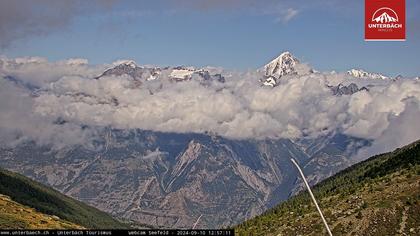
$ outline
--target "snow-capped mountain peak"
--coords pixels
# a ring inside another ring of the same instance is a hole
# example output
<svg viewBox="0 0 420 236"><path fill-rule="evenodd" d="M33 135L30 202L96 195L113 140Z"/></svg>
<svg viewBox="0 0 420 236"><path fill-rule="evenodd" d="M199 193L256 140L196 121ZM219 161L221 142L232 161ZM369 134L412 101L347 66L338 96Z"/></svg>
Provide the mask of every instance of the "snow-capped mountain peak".
<svg viewBox="0 0 420 236"><path fill-rule="evenodd" d="M143 73L144 72L142 67L137 66L137 64L132 60L120 60L112 63L113 67L108 69L101 74L100 76L96 77L97 79L102 77L105 76L115 76L128 75L133 78L141 78L141 77Z"/></svg>
<svg viewBox="0 0 420 236"><path fill-rule="evenodd" d="M138 67L135 61L133 60L119 60L117 61L116 61L112 63L114 65L112 66L116 66L123 65L128 66L132 68L134 68Z"/></svg>
<svg viewBox="0 0 420 236"><path fill-rule="evenodd" d="M295 67L298 63L299 65L299 60L293 56L290 52L286 51L287 52L284 52L267 64L264 67L265 76L269 77L273 77L277 79L284 75L297 73L296 72Z"/></svg>
<svg viewBox="0 0 420 236"><path fill-rule="evenodd" d="M357 69L352 69L346 72L352 76L357 78L374 79L383 79L381 80L389 79L389 77L383 75L378 73L374 73L363 71L365 70Z"/></svg>
<svg viewBox="0 0 420 236"><path fill-rule="evenodd" d="M287 51L282 53L276 58L271 61L262 68L262 70L264 73L264 78L260 81L266 86L275 87L277 84L279 79L283 76L291 74L297 74L296 66L300 63L298 59L291 54L291 53Z"/></svg>

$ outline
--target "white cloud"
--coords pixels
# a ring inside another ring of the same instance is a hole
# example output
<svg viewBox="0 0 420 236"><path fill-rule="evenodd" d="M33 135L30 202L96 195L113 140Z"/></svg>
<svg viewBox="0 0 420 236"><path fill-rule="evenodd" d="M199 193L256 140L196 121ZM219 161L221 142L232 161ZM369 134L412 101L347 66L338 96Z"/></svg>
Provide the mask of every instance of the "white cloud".
<svg viewBox="0 0 420 236"><path fill-rule="evenodd" d="M420 125L420 105L418 99L409 98L405 102L406 107L400 115L395 115L389 114L388 121L388 126L381 135L376 138L371 146L360 150L358 154L357 153L357 158L362 159L379 153L388 152L413 142L420 138L420 133L419 129Z"/></svg>
<svg viewBox="0 0 420 236"><path fill-rule="evenodd" d="M298 138L304 136L316 137L328 133L337 131L351 136L373 140L372 151L383 150L387 147L394 147L414 139L420 138L419 124L415 122L418 117L420 98L420 82L412 80L384 81L380 82L349 78L343 74L320 73L298 76L285 76L279 86L273 88L261 87L258 81L261 72L231 73L225 84L215 83L204 86L195 80L177 83L173 82L166 78L152 81L143 81L142 86L134 86L135 80L126 76L93 79L105 66L91 67L83 63L46 62L41 60L16 65L10 62L3 63L3 73L17 75L20 79L37 83L42 87L37 96L32 96L5 80L1 80L0 107L0 129L3 139L13 139L16 135L45 142L58 142L62 145L80 143L95 137L96 128L107 127L123 129L140 129L166 132L201 133L208 131L233 139L263 138ZM341 82L348 83L355 82L359 84L376 83L368 92L362 91L349 96L334 96L326 84L335 85ZM53 124L58 120L66 120L65 126ZM82 129L80 125L88 125L89 129Z"/></svg>
<svg viewBox="0 0 420 236"><path fill-rule="evenodd" d="M277 23L278 22L287 23L298 15L301 12L298 10L293 8L289 8L286 10L281 10L279 15L280 16L276 18Z"/></svg>
<svg viewBox="0 0 420 236"><path fill-rule="evenodd" d="M104 65L96 66L88 66L88 60L81 58L74 58L66 60L54 62L49 62L46 58L38 57L23 57L11 59L3 56L4 57L0 57L0 71L4 74L13 76L28 83L38 86L44 86L65 76L74 75L85 77L93 77L102 73L105 67Z"/></svg>
<svg viewBox="0 0 420 236"><path fill-rule="evenodd" d="M90 143L90 139L95 138L95 130L87 129L82 129L79 125L69 123L61 125L54 124L55 118L42 116L34 112L34 98L25 91L4 80L0 80L0 143L12 144L22 142L20 141L34 140L40 144L49 144L53 143L55 147L59 148L71 145L83 143Z"/></svg>
<svg viewBox="0 0 420 236"><path fill-rule="evenodd" d="M70 59L62 61L62 63L66 64L67 65L73 66L88 65L88 63L89 63L87 59L81 58L70 58Z"/></svg>

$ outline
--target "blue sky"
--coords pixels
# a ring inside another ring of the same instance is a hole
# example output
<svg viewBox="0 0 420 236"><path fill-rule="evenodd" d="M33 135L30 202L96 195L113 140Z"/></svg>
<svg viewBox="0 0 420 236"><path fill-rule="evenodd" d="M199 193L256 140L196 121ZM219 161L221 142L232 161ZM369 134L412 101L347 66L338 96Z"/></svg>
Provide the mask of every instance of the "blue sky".
<svg viewBox="0 0 420 236"><path fill-rule="evenodd" d="M316 0L310 2L301 0L291 1L215 0L211 1L175 0L169 1L148 1L113 1L106 7L79 10L73 14L69 14L67 21L52 30L46 30L41 33L18 37L5 47L0 48L0 53L9 57L26 56L41 56L53 60L58 60L73 57L87 58L92 64L109 63L118 59L134 59L140 64L169 65L217 66L240 70L254 69L260 67L283 51L289 51L318 70L330 70L343 71L355 67L394 76L400 74L408 76L420 76L420 21L417 15L420 11L420 2L416 0L407 0L407 42L365 42L363 21L364 1Z"/></svg>

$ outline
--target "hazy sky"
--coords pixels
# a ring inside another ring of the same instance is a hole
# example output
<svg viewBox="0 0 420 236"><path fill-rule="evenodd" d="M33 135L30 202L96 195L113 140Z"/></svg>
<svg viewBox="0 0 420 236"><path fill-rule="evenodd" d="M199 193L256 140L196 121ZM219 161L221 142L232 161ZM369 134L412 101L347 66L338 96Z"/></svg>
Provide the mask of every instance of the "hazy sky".
<svg viewBox="0 0 420 236"><path fill-rule="evenodd" d="M363 25L364 1L324 0L305 1L301 0L288 1L284 0L273 1L239 0L208 0L128 1L106 0L88 1L22 0L0 0L0 54L8 57L39 56L54 60L76 57L87 58L92 64L109 63L118 59L134 59L139 64L204 66L209 65L241 70L258 68L285 50L291 51L297 57L319 70L334 70L341 71L356 67L395 76L401 74L408 76L420 76L420 2L416 0L407 0L407 42L365 42Z"/></svg>

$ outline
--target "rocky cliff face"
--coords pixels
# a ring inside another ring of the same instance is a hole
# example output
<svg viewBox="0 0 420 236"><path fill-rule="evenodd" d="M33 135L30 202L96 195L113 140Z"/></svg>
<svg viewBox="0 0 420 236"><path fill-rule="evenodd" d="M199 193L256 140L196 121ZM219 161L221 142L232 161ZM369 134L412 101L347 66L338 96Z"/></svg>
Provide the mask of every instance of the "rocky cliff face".
<svg viewBox="0 0 420 236"><path fill-rule="evenodd" d="M351 95L360 91L369 91L369 89L365 87L363 87L359 88L356 83L351 83L348 85L347 86L340 83L336 86L328 86L331 90L334 93L332 94L338 96L347 95Z"/></svg>
<svg viewBox="0 0 420 236"><path fill-rule="evenodd" d="M262 212L281 201L286 199L295 191L297 174L289 159L294 157L304 166L309 176L315 176L314 183L349 165L346 150L349 143L338 143L335 136L320 140L293 142L289 140L232 140L210 135L164 133L141 131L108 130L103 135L103 139L95 151L81 146L59 151L29 143L0 151L1 166L17 171L49 185L71 196L90 204L115 216L130 219L143 224L171 228L191 228L198 217L202 215L197 227L206 228L228 226L242 221Z"/></svg>

